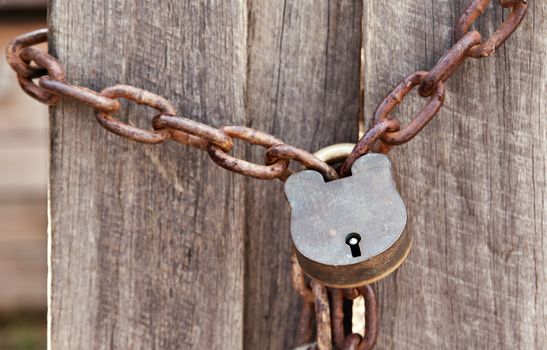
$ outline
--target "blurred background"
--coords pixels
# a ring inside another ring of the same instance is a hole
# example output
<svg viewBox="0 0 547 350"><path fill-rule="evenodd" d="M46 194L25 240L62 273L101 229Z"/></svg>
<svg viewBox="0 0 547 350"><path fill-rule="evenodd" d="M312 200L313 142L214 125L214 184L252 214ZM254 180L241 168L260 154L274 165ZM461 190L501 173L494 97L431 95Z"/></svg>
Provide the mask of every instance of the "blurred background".
<svg viewBox="0 0 547 350"><path fill-rule="evenodd" d="M19 89L15 75L8 66L3 55L3 50L11 39L18 34L46 26L46 0L0 0L0 45L2 52L0 59L0 350L30 350L46 348L47 266L47 185L48 163L48 128L47 108L31 99Z"/></svg>

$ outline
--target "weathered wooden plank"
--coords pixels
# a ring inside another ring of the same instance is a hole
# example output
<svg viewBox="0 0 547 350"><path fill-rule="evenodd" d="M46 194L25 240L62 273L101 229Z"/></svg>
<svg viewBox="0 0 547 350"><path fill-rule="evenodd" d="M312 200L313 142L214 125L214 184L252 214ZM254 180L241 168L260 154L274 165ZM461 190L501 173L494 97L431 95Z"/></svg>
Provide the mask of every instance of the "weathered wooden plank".
<svg viewBox="0 0 547 350"><path fill-rule="evenodd" d="M361 33L361 3L353 1L277 1L260 0L249 2L249 50L247 100L247 122L250 126L272 133L288 143L313 151L333 143L356 140L359 114L359 65ZM281 182L263 182L248 180L246 188L246 268L245 349L287 349L294 344L300 301L290 284L290 252L289 213ZM255 160L261 161L263 152L254 147L249 152Z"/></svg>
<svg viewBox="0 0 547 350"><path fill-rule="evenodd" d="M128 143L97 128L90 110L66 102L54 110L52 121L52 207L50 324L51 342L58 348L242 348L243 240L246 231L245 346L249 348L284 348L290 345L295 326L297 298L290 288L288 272L288 211L279 184L245 181L216 168L203 155L172 145L150 147ZM447 108L414 142L393 152L399 183L409 209L409 227L417 239L410 259L400 272L381 283L383 326L380 348L541 348L545 333L545 218L545 123L539 114L545 110L545 73L542 69L546 54L544 17L546 6L534 3L524 28L489 62L469 62L448 85ZM336 141L351 141L356 133L361 5L350 2L249 2L249 24L244 3L224 4L110 0L97 5L82 0L52 3L53 50L67 64L70 80L97 88L120 82L136 84L169 97L187 115L213 124L242 123L276 134L286 141L311 150ZM365 68L365 115L369 115L388 90L409 71L430 67L450 44L453 21L463 9L465 0L442 1L429 6L408 1L385 3L364 2ZM489 32L502 18L499 8L485 16L479 29ZM145 109L130 107L128 120L143 126ZM408 115L419 102L409 102L399 110ZM260 151L245 152L258 161Z"/></svg>
<svg viewBox="0 0 547 350"><path fill-rule="evenodd" d="M536 1L529 3L529 13L521 28L495 56L480 61L469 60L447 85L447 96L444 110L414 141L393 151L392 156L399 185L409 213L408 229L414 234L414 246L407 263L394 275L379 283L382 330L378 349L544 349L547 335L547 301L546 184L546 145L547 73L544 67L547 60L547 23L543 19L547 14L547 3ZM429 68L452 43L452 26L469 0L424 2L405 0L394 2L364 1L364 59L365 116L370 116L378 103L400 79L412 71ZM477 27L485 35L491 34L504 17L498 3L494 0ZM408 97L395 115L405 120L423 104L423 99Z"/></svg>
<svg viewBox="0 0 547 350"><path fill-rule="evenodd" d="M175 144L150 146L134 143L108 133L96 124L92 109L65 101L51 111L51 202L49 326L51 346L56 349L240 349L243 343L243 250L244 238L243 177L235 176L213 164L204 153ZM182 115L215 125L244 123L244 96L246 57L245 34L247 22L245 2L108 0L99 2L55 0L50 6L51 49L64 65L71 82L98 89L118 83L132 84L169 98ZM129 104L118 117L147 128L154 111ZM242 149L233 151L235 155L243 155Z"/></svg>

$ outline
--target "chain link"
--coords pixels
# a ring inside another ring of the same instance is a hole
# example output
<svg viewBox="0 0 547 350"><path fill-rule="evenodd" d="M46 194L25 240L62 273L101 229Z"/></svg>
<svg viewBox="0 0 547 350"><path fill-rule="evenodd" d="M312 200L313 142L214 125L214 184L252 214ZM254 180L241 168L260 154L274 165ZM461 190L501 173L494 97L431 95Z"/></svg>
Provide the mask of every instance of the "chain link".
<svg viewBox="0 0 547 350"><path fill-rule="evenodd" d="M114 113L120 110L121 106L119 102L110 98L104 96L94 91L84 87L75 86L70 84L65 81L53 79L49 76L44 76L39 79L39 86L44 89L60 97L73 99L93 107L95 110L108 113Z"/></svg>
<svg viewBox="0 0 547 350"><path fill-rule="evenodd" d="M468 51L468 56L475 58L487 57L494 53L511 35L518 27L526 15L527 9L527 0L499 0L500 5L505 8L510 8L511 12L506 19L498 28L492 36L486 41L471 47ZM460 18L455 27L455 40L460 40L477 19L485 10L492 0L473 0Z"/></svg>
<svg viewBox="0 0 547 350"><path fill-rule="evenodd" d="M232 156L225 152L215 144L211 143L208 147L208 151L211 158L215 162L220 166L228 170L244 175L250 176L255 178L268 180L283 177L287 170L289 165L289 159L279 159L268 165L262 165L249 162ZM283 144L283 142L271 135L254 129L242 126L225 126L220 129L231 137L246 141L247 143L264 147L268 149L275 146Z"/></svg>
<svg viewBox="0 0 547 350"><path fill-rule="evenodd" d="M47 74L46 70L42 68L30 66L28 63L23 61L20 56L20 52L22 49L42 43L47 42L48 37L48 33L47 29L41 29L27 33L14 39L6 49L6 53L7 61L18 76L33 79Z"/></svg>
<svg viewBox="0 0 547 350"><path fill-rule="evenodd" d="M521 23L527 11L527 0L499 0L500 5L505 8L510 8L511 12L506 19L489 39L482 43L479 31L468 31L474 23L490 4L490 0L473 0L456 23L454 30L454 38L456 42L436 64L429 72L421 71L415 72L406 77L379 105L373 115L370 128L356 145L352 153L342 167L342 176L349 176L351 166L360 156L372 150L387 153L393 145L401 145L413 139L437 114L444 103L445 91L444 84L468 57L480 58L489 56L508 39ZM397 105L401 103L406 95L418 84L419 94L423 97L432 96L426 105L404 128L397 130L391 128L378 126L386 120L392 119L390 114ZM380 133L379 128L384 130Z"/></svg>
<svg viewBox="0 0 547 350"><path fill-rule="evenodd" d="M128 139L143 143L155 144L162 143L172 137L173 129L160 129L151 131L136 127L115 118L110 114L96 109L96 118L100 125L111 132ZM100 94L108 99L123 98L132 101L140 105L144 105L155 109L162 114L175 115L175 110L167 100L159 96L142 89L126 85L117 85L103 90Z"/></svg>
<svg viewBox="0 0 547 350"><path fill-rule="evenodd" d="M259 179L286 179L292 172L289 168L290 161L297 161L307 168L320 172L327 182L338 179L339 175L330 165L304 150L287 144L269 134L243 126L226 126L217 128L177 115L176 111L166 99L145 90L126 85L117 85L98 92L68 83L58 59L32 46L48 41L48 29L42 29L16 37L6 49L7 61L17 74L18 81L24 91L37 100L49 105L54 105L63 97L91 106L96 112L97 122L107 130L130 140L145 143L158 144L169 140L207 151L212 160L222 167L234 172ZM467 57L480 58L490 56L508 39L521 23L527 12L527 0L498 0L500 5L512 11L488 40L483 41L479 32L470 29L478 18L488 7L490 0L473 0L456 23L454 31L454 44L430 71L420 71L410 74L380 103L372 117L371 126L359 141L340 169L340 176L349 176L352 164L360 157L371 151L387 153L393 146L409 142L436 116L444 103L446 82ZM314 307L317 332L317 343L311 349L369 350L375 346L378 330L378 308L376 294L371 286L343 290L328 288L315 281L308 282L293 253L291 260L293 287L304 301L299 328L300 342L309 342L312 335L311 327ZM124 99L153 108L159 112L152 120L152 130L141 129L116 118L112 115L120 111L121 105L118 99ZM345 335L343 323L345 319L343 308L344 299L352 300L362 295L365 301L365 335L353 334ZM414 116L408 124L402 128L399 122L390 115L392 111L416 85L421 96L430 98L424 108ZM266 148L264 164L256 164L230 155L234 145L233 138Z"/></svg>
<svg viewBox="0 0 547 350"><path fill-rule="evenodd" d="M338 178L336 171L326 163L318 159L305 150L287 145L273 136L251 128L235 126L228 126L217 128L182 117L177 116L174 108L162 97L142 89L126 85L118 85L106 88L99 93L84 87L76 86L67 82L61 65L54 57L31 46L47 42L48 29L42 29L19 36L14 39L6 50L7 61L17 74L22 89L34 98L49 105L54 105L62 98L68 98L95 108L97 121L107 130L127 139L143 143L156 144L169 140L207 151L212 159L220 166L240 174L260 179L279 179L284 180L293 172L288 169L291 160L297 161L307 168L319 171L324 175L326 180L333 180ZM118 112L121 107L119 97L156 109L160 113L152 119L152 130L141 129L115 118L112 114ZM267 148L264 165L256 164L234 157L229 154L233 147L233 138L240 139L250 144L258 145ZM33 81L37 79L38 85Z"/></svg>

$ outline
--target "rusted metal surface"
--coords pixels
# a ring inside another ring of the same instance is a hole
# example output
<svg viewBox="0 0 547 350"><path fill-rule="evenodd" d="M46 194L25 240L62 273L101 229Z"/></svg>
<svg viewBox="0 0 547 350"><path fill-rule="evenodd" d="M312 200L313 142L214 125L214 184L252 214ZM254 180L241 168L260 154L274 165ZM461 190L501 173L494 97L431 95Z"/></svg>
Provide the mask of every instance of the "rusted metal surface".
<svg viewBox="0 0 547 350"><path fill-rule="evenodd" d="M97 110L96 117L101 126L118 135L134 141L145 143L156 144L161 143L167 140L172 136L172 129L147 130L136 127L114 118L111 114ZM160 113L169 114L176 114L175 110L168 101L159 96L138 88L126 85L118 85L102 90L101 95L107 98L124 98L136 102L137 104L144 105L157 109Z"/></svg>
<svg viewBox="0 0 547 350"><path fill-rule="evenodd" d="M329 296L331 323L331 333L332 345L334 349L346 350L355 349L372 349L376 342L378 331L378 315L377 300L371 285L368 285L361 288L348 288L344 289L334 288L327 288ZM314 304L314 295L298 262L295 249L291 255L292 277L293 287L304 300L304 304L299 325L299 334L308 334L312 320L309 311L310 305ZM365 317L367 325L364 338L357 334L345 335L344 322L346 319L351 317L351 315L344 315L343 305L345 299L352 301L363 294L365 301ZM354 149L355 145L347 143L348 144L338 144L326 147L314 153L314 156L329 164L343 163L347 156ZM297 349L302 349L313 350L317 349L318 344L316 343L310 346L304 346ZM301 345L307 343L310 338L303 337L299 337ZM314 318L318 318L325 317L321 313Z"/></svg>
<svg viewBox="0 0 547 350"><path fill-rule="evenodd" d="M135 87L124 85L119 85L107 88L99 93L84 87L76 86L66 82L62 67L54 57L31 46L47 41L47 29L42 29L15 38L6 50L6 57L12 68L16 71L20 85L30 96L46 104L54 105L62 98L69 98L95 108L98 123L108 130L118 135L137 142L156 144L169 140L207 151L212 159L222 167L244 175L261 179L279 179L284 180L292 173L288 168L291 159L300 162L305 167L319 171L329 180L337 179L338 175L335 170L306 151L286 144L271 135L247 127L231 126L217 128L197 122L187 118L176 116L176 111L163 97ZM160 113L152 119L153 130L142 129L116 119L111 114L120 111L119 97L157 109ZM229 154L233 147L233 138L238 138L252 144L260 145L268 149L265 156L265 165L256 164L234 157ZM38 79L38 86L33 80Z"/></svg>
<svg viewBox="0 0 547 350"><path fill-rule="evenodd" d="M60 97L38 86L32 80L48 74L54 79L59 80L64 80L64 74L56 59L46 53L30 47L47 41L47 29L40 29L20 36L14 39L6 49L6 60L12 68L17 74L18 81L22 89L33 98L45 104L52 105L58 102ZM34 65L30 63L34 60Z"/></svg>
<svg viewBox="0 0 547 350"><path fill-rule="evenodd" d="M439 81L435 88L435 92L431 97L429 101L423 109L415 115L409 123L404 127L397 131L386 130L384 134L380 136L383 142L394 145L399 145L407 142L414 138L438 112L444 103L445 91L445 87L443 82ZM373 121L374 125L389 118L391 113L395 107L403 101L405 96L415 87L423 82L428 77L429 73L425 71L418 71L410 75L403 80L380 104L373 116Z"/></svg>
<svg viewBox="0 0 547 350"><path fill-rule="evenodd" d="M29 66L33 61L37 66L37 67L45 69L48 75L52 78L58 80L64 80L65 78L63 70L60 65L58 61L52 56L45 52L34 47L27 47L20 50L18 55L21 61L22 61ZM32 78L31 76L26 78Z"/></svg>
<svg viewBox="0 0 547 350"><path fill-rule="evenodd" d="M343 348L346 337L345 333L344 324L344 312L343 308L344 304L344 294L342 289L329 289L330 294L331 298L331 315L332 319L331 324L332 331L333 343L337 349Z"/></svg>
<svg viewBox="0 0 547 350"><path fill-rule="evenodd" d="M310 283L315 299L315 316L317 331L317 350L332 350L332 340L330 311L330 307L327 289L324 285L313 280Z"/></svg>
<svg viewBox="0 0 547 350"><path fill-rule="evenodd" d="M451 48L445 54L429 72L428 76L423 80L419 87L419 92L422 97L429 97L434 91L439 82L443 82L447 80L462 63L463 63L470 48L481 42L481 34L476 31L471 31L466 34Z"/></svg>
<svg viewBox="0 0 547 350"><path fill-rule="evenodd" d="M64 81L64 72L55 58L44 52L32 47L28 47L19 51L19 58L31 68L31 62L34 62L38 68L44 69L51 78L60 81ZM59 97L33 83L33 76L27 77L18 74L18 78L21 86L25 92L43 102L50 105L58 102Z"/></svg>
<svg viewBox="0 0 547 350"><path fill-rule="evenodd" d="M44 28L24 34L15 38L6 49L6 60L19 77L20 76L32 79L47 74L47 72L44 68L34 67L23 61L20 56L21 49L42 43L47 42L48 36L48 30Z"/></svg>
<svg viewBox="0 0 547 350"><path fill-rule="evenodd" d="M395 270L404 260L408 254L412 240L410 232L404 230L407 218L406 209L393 180L390 160L383 154L367 154L356 161L352 168L352 176L336 181L326 182L317 171L307 170L292 176L285 182L285 193L291 207L291 223L290 229L298 260L306 274L330 287L343 288L356 287L375 282ZM360 247L356 253L347 239L352 235L356 236L354 247Z"/></svg>
<svg viewBox="0 0 547 350"><path fill-rule="evenodd" d="M469 57L479 58L489 56L495 52L511 35L518 27L526 15L528 5L526 0L500 0L499 4L505 8L510 8L511 12L490 38L484 42L471 47L468 52ZM455 39L458 40L463 37L476 20L485 10L489 4L491 0L474 0L465 11L459 20L455 28Z"/></svg>
<svg viewBox="0 0 547 350"><path fill-rule="evenodd" d="M314 297L313 293L308 285L305 280L305 276L302 270L300 265L297 260L296 253L293 248L291 256L291 272L292 284L294 289L300 296L303 300L309 303L314 303Z"/></svg>
<svg viewBox="0 0 547 350"><path fill-rule="evenodd" d="M108 98L94 91L84 87L74 86L64 81L54 79L49 76L44 76L39 79L39 86L59 96L66 97L91 106L97 110L108 113L115 113L121 108L120 103L114 99Z"/></svg>
<svg viewBox="0 0 547 350"><path fill-rule="evenodd" d="M368 350L373 349L376 344L379 330L378 327L379 322L378 313L378 304L377 297L371 284L363 287L340 290L330 290L333 302L333 308L335 308L337 315L336 319L333 317L333 328L335 333L344 331L343 324L344 317L342 305L344 299L353 300L362 295L365 303L365 314L364 312L365 323L364 336L354 333L347 335L341 344L338 348L344 350ZM339 338L337 342L342 342ZM334 325L335 321L338 325Z"/></svg>
<svg viewBox="0 0 547 350"><path fill-rule="evenodd" d="M280 159L269 165L262 165L249 162L232 156L225 152L219 147L211 143L208 148L209 154L212 160L225 169L241 174L264 180L279 178L287 171L289 164L289 160L285 159ZM239 126L227 126L220 129L230 136L230 137L240 139L254 145L258 145L266 148L270 148L284 143L271 135L250 128Z"/></svg>
<svg viewBox="0 0 547 350"><path fill-rule="evenodd" d="M360 294L359 290L356 288L347 288L342 290L345 298L351 300L352 300L358 297Z"/></svg>
<svg viewBox="0 0 547 350"><path fill-rule="evenodd" d="M331 345L333 349L342 350L369 350L373 349L377 341L379 331L378 326L379 322L378 313L378 304L376 295L372 286L368 285L362 287L344 290L340 289L327 288L329 299L330 328L325 327L323 331L331 336ZM365 303L365 312L358 317L364 317L365 321L364 337L356 333L352 333L346 334L344 326L345 320L350 319L352 315L348 315L344 314L344 300L352 301L362 295ZM316 318L322 320L326 319L326 313L324 308L317 308L316 313ZM320 343L307 348L309 350L313 350L317 349ZM320 301L322 306L325 302L325 300L321 294Z"/></svg>
<svg viewBox="0 0 547 350"><path fill-rule="evenodd" d="M120 86L108 88L99 93L85 88L72 85L65 81L63 71L57 60L48 54L31 47L47 41L48 30L42 29L15 38L6 50L7 61L16 72L21 86L28 94L44 103L53 105L61 98L70 98L93 107L97 112L97 118L100 124L110 131L132 140L147 143L160 143L170 139L177 142L207 151L213 160L222 167L241 174L261 179L286 179L292 172L288 169L290 160L298 161L309 169L317 170L328 180L334 180L338 176L332 168L306 151L286 144L270 135L248 128L231 126L220 129L176 116L174 111L166 113L161 109L169 104L164 98L134 87L136 94L128 93L133 87L124 87L125 91L119 91ZM406 79L381 103L374 115L373 124L357 144L341 169L341 176L347 176L353 163L361 156L371 151L386 153L394 146L407 142L417 135L438 112L444 101L444 83L467 57L481 57L489 55L513 33L526 14L527 4L525 0L499 0L500 5L513 11L488 40L481 44L479 32L468 30L487 7L491 0L473 0L458 21L454 31L457 43L449 50L429 72L415 72ZM139 129L110 116L119 110L120 104L114 98L125 98L157 108L161 112L153 121L154 130ZM419 90L422 96L432 96L428 104L412 120L409 124L401 129L399 124L390 114L394 107L401 102L404 96L416 85L420 85ZM268 148L265 157L265 165L255 164L229 155L233 145L233 137ZM32 81L40 77L38 86Z"/></svg>
<svg viewBox="0 0 547 350"><path fill-rule="evenodd" d="M18 74L17 78L20 86L22 90L30 96L38 101L43 103L47 105L55 105L59 100L59 96L56 95L38 86L30 79L24 77Z"/></svg>
<svg viewBox="0 0 547 350"><path fill-rule="evenodd" d="M386 118L375 124L373 126L358 142L347 156L340 170L340 173L342 177L348 176L355 161L372 150L372 148L376 141L389 130L396 131L400 129L400 125L398 121Z"/></svg>
<svg viewBox="0 0 547 350"><path fill-rule="evenodd" d="M383 153L388 153L392 146L407 142L417 135L438 112L444 101L444 84L467 57L484 57L490 54L507 39L520 23L526 12L527 6L525 1L517 0L500 1L500 5L514 9L506 20L489 40L481 45L481 34L475 31L467 32L476 19L486 8L490 1L473 1L459 21L455 31L455 39L456 43L438 62L429 72L417 72L412 74L394 89L379 106L374 114L371 127L366 131L344 163L340 171L341 176L347 176L354 162L363 155L371 151ZM377 300L371 285L358 288L344 289L342 293L336 290L330 290L331 298L332 335L334 346L339 349L348 350L356 349L367 350L374 348L378 333L378 309ZM343 300L342 296L351 300L362 294L365 298L366 318L366 328L364 338L357 334L351 334L343 338ZM427 97L433 95L424 109L413 118L411 122L401 130L399 124L390 114L396 105L402 102L405 95L418 85L421 96Z"/></svg>
<svg viewBox="0 0 547 350"><path fill-rule="evenodd" d="M362 146L356 148L343 166L343 175L347 173L353 162L361 155L371 150L378 152L386 153L390 151L392 145L399 145L407 142L414 138L429 122L438 113L444 102L444 84L467 57L481 58L491 55L498 47L502 45L519 26L527 12L527 0L498 0L501 6L511 9L511 13L488 40L481 43L480 33L474 31L468 32L473 24L489 5L490 0L473 0L456 23L454 31L455 43L429 72L421 71L412 73L387 96L378 107L373 116L371 126L359 142ZM396 105L400 104L405 96L415 85L420 85L419 90L421 96L426 97L431 96L430 101L411 121L408 125L399 130L385 130L380 137L381 140L374 142L368 140L377 138L378 130L377 123L393 118L390 114Z"/></svg>
<svg viewBox="0 0 547 350"><path fill-rule="evenodd" d="M376 344L378 333L378 304L376 295L373 288L369 285L358 288L360 293L364 297L366 314L365 312L365 335L357 346L357 350L369 350L373 348Z"/></svg>
<svg viewBox="0 0 547 350"><path fill-rule="evenodd" d="M334 168L310 153L306 151L287 144L279 144L281 145L276 145L268 149L265 156L265 160L266 164L275 164L279 159L296 160L303 164L306 168L315 170L321 173L326 181L330 181L338 179L338 174Z"/></svg>
<svg viewBox="0 0 547 350"><path fill-rule="evenodd" d="M218 128L199 123L186 118L176 116L175 109L164 98L135 87L120 85L108 88L99 93L67 82L61 64L53 57L30 46L46 42L49 34L45 28L16 37L6 49L7 61L17 74L19 85L32 97L48 105L54 105L62 98L69 98L94 108L100 124L108 130L128 139L145 143L159 143L169 140L207 151L212 159L222 167L241 174L261 179L280 179L284 181L292 173L288 164L293 160L299 162L305 167L319 172L325 181L332 181L339 177L335 170L322 159L322 154L311 155L308 151L287 145L275 137L247 127L230 126ZM348 176L352 165L361 157L369 152L388 153L393 146L407 142L417 135L438 112L443 105L445 92L444 84L467 57L479 58L489 56L511 36L526 15L528 3L524 0L498 0L500 5L511 10L505 20L488 40L481 42L481 35L475 31L469 31L473 24L489 5L491 0L473 0L457 22L454 29L455 43L429 72L415 72L410 75L387 96L377 109L368 130L353 148L340 170L340 177ZM356 349L373 349L377 334L377 304L374 292L369 286L345 290L341 292L330 289L332 306L327 296L326 287L313 281L311 290L295 258L293 266L293 284L305 302L301 321L300 340L307 343L311 335L311 307L315 304L319 348ZM366 332L363 338L357 334L351 334L345 337L342 344L342 328L340 323L344 316L340 312L340 294L347 299L352 299L360 295L364 295L366 308ZM113 117L120 109L119 97L157 109L160 113L152 119L152 130L138 128ZM431 98L424 108L403 128L390 114L395 106L402 102L406 94L418 84L420 96ZM247 162L229 154L233 147L233 137L266 148L264 165ZM326 316L332 308L332 319ZM340 154L336 161L344 161Z"/></svg>
<svg viewBox="0 0 547 350"><path fill-rule="evenodd" d="M233 141L231 137L221 130L186 118L162 114L155 117L153 121L153 125L155 129L169 128L192 135L202 140L199 145L203 145L202 149L207 149L207 145L211 143L215 144L225 152L229 152L233 147Z"/></svg>

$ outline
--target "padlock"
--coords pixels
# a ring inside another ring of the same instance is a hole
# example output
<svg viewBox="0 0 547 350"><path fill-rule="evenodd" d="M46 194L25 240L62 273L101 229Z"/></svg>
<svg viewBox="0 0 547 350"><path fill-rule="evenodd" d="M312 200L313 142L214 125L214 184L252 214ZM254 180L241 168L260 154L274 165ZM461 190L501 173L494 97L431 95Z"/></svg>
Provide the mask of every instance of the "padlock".
<svg viewBox="0 0 547 350"><path fill-rule="evenodd" d="M285 183L285 193L291 208L290 232L298 260L304 272L312 278L328 286L338 288L347 288L360 286L372 283L385 277L397 269L408 255L412 242L412 237L408 230L404 230L407 219L406 208L393 180L390 160L384 154L368 154L359 158L351 168L351 176L326 183L320 173L308 169L290 176ZM315 155L327 162L340 157L339 149L333 148L329 159L328 152L319 152Z"/></svg>

